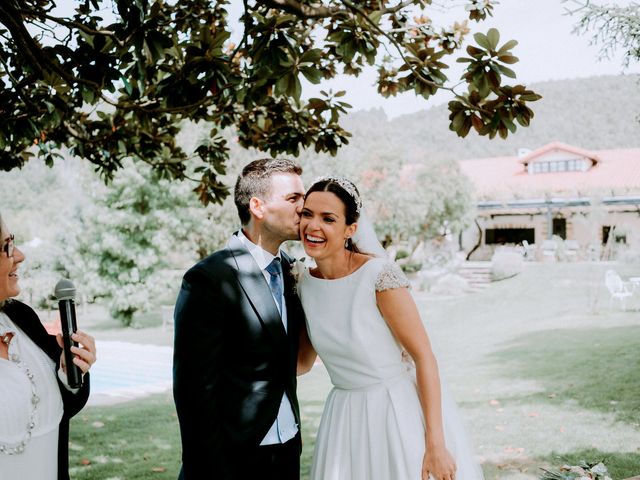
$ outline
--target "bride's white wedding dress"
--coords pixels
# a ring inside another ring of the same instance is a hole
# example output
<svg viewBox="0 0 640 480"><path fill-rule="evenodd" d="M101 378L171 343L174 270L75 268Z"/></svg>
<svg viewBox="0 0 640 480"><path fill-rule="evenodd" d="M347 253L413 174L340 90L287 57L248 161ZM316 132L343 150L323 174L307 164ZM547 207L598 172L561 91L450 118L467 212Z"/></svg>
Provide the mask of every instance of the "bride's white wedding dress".
<svg viewBox="0 0 640 480"><path fill-rule="evenodd" d="M396 264L381 258L373 258L347 277L331 280L315 278L306 270L301 273L298 284L298 291L306 314L309 337L326 368L334 386L327 398L318 432L311 471L311 480L420 480L422 462L425 449L425 425L416 387L415 373L412 363L403 359L402 348L389 329L376 304L376 291L408 285L408 281ZM456 480L482 480L482 472L473 458L466 434L457 416L455 404L443 394L443 417L447 447L456 460L457 468Z"/></svg>

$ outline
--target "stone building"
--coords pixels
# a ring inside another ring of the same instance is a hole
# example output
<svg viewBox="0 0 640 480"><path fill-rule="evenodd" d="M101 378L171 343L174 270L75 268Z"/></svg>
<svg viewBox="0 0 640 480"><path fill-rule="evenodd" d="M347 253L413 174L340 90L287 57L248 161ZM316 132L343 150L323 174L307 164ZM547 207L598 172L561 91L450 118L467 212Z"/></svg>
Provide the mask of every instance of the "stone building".
<svg viewBox="0 0 640 480"><path fill-rule="evenodd" d="M475 224L460 235L460 247L469 254L469 260L489 260L498 245L520 246L538 259L550 252L554 255L572 255L576 258L602 258L626 250L640 248L640 148L592 151L554 141L533 151L522 149L515 156L465 160L459 162L462 171L474 183L477 205Z"/></svg>

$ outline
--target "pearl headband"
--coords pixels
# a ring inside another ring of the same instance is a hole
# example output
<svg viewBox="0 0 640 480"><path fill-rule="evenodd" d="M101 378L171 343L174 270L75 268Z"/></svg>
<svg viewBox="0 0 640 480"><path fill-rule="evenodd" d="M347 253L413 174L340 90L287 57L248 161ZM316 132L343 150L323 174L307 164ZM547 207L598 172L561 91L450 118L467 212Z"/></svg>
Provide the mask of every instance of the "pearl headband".
<svg viewBox="0 0 640 480"><path fill-rule="evenodd" d="M356 205L356 212L359 216L362 206L362 202L354 184L349 180L343 177L329 175L316 178L313 183L312 186L318 183L323 182L331 182L336 183L352 197Z"/></svg>

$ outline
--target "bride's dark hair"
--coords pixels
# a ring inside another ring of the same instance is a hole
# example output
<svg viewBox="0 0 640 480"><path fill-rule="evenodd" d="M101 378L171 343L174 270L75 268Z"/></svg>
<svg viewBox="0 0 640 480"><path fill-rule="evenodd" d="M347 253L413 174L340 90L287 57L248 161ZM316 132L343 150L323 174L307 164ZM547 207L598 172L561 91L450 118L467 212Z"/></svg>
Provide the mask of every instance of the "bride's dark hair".
<svg viewBox="0 0 640 480"><path fill-rule="evenodd" d="M339 180L332 178L321 179L315 182L307 191L305 197L314 192L330 192L336 195L341 201L345 207L345 222L347 226L357 222L360 216L359 199L359 191L353 182L341 177ZM353 242L349 237L345 246L349 250L355 253L361 253ZM349 188L352 188L357 198L343 187L340 182L348 182Z"/></svg>

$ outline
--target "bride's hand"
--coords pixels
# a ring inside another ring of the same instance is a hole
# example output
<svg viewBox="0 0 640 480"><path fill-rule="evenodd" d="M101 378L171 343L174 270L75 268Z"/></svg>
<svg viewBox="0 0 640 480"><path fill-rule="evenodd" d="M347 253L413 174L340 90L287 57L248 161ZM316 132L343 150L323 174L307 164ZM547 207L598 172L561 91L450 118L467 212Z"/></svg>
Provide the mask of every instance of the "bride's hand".
<svg viewBox="0 0 640 480"><path fill-rule="evenodd" d="M422 480L430 480L429 474L434 480L455 480L456 466L454 459L447 449L444 447L431 448L426 451L423 458L422 471Z"/></svg>

